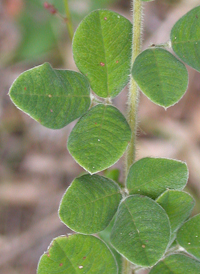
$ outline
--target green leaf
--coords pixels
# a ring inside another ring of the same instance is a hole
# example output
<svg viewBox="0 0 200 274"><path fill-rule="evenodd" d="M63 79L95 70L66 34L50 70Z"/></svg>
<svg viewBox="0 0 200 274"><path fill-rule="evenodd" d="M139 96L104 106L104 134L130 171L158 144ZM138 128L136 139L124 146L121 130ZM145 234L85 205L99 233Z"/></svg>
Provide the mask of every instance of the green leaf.
<svg viewBox="0 0 200 274"><path fill-rule="evenodd" d="M47 56L47 52L51 50L51 55L53 50L57 46L56 42L59 38L60 34L59 31L55 32L54 30L59 27L58 20L46 12L42 12L42 7L41 3L36 3L40 1L26 0L26 4L22 10L19 17L17 21L18 25L17 27L21 29L20 36L20 41L19 45L16 49L14 62L21 60L30 60L34 63L40 62L42 58L44 59L43 55ZM42 14L42 21L40 17L41 16L37 16L39 13Z"/></svg>
<svg viewBox="0 0 200 274"><path fill-rule="evenodd" d="M178 242L186 251L194 256L200 260L200 214L198 214L190 219L185 223L183 225L180 229L177 234L177 240Z"/></svg>
<svg viewBox="0 0 200 274"><path fill-rule="evenodd" d="M29 70L23 73L16 79L11 88L9 94L11 99L16 106L44 126L54 129L62 128L85 113L88 109L90 105L90 91L89 84L86 77L76 72L64 70L54 70L48 62L42 65Z"/></svg>
<svg viewBox="0 0 200 274"><path fill-rule="evenodd" d="M91 175L87 174L75 179L69 187L65 193L63 197L60 205L59 214L61 220L65 224L71 229L77 232L88 234L93 234L103 230L106 228L112 219L116 212L122 196L120 193L120 189L116 183L104 177L96 175Z"/></svg>
<svg viewBox="0 0 200 274"><path fill-rule="evenodd" d="M171 226L171 230L173 234L190 215L191 212L195 204L195 202L193 198L188 193L180 191L172 190L168 190L162 194L161 195L156 201L159 204L163 207L167 214L169 218Z"/></svg>
<svg viewBox="0 0 200 274"><path fill-rule="evenodd" d="M130 71L131 48L132 34L132 25L129 20L114 12L106 10L96 10L88 15L80 24L75 33L73 41L73 53L75 62L80 71L88 77L91 87L96 94L101 97L115 97L125 86L128 83Z"/></svg>
<svg viewBox="0 0 200 274"><path fill-rule="evenodd" d="M124 116L120 113L118 109L110 105L99 104L92 108L83 116L81 118L75 126L70 135L68 141L68 147L69 151L76 161L85 169L92 174L105 169L109 167L115 163L123 154L130 140L131 136L131 131L129 126Z"/></svg>
<svg viewBox="0 0 200 274"><path fill-rule="evenodd" d="M200 262L197 261L193 259L182 254L173 254L165 258L152 268L149 274L184 274L182 273L189 274L195 274L200 273Z"/></svg>
<svg viewBox="0 0 200 274"><path fill-rule="evenodd" d="M180 59L190 66L198 71L200 71L200 20L200 6L198 6L190 11L185 15L177 21L173 28L172 28L170 36L173 50Z"/></svg>
<svg viewBox="0 0 200 274"><path fill-rule="evenodd" d="M168 51L160 48L152 48L144 51L138 55L133 65L132 75L142 92L152 101L157 104L166 108L171 106L178 102L182 97L187 90L188 82L188 73L186 68L184 64L182 63Z"/></svg>
<svg viewBox="0 0 200 274"><path fill-rule="evenodd" d="M79 234L69 236L59 237L53 240L46 254L43 255L40 259L38 267L37 274L63 274L67 273L72 274L80 274L84 273L93 274L117 274L118 272L116 261L113 255L106 245L99 239L93 236L88 236Z"/></svg>
<svg viewBox="0 0 200 274"><path fill-rule="evenodd" d="M120 172L120 170L118 169L107 169L107 171L106 169L104 173L105 177L106 177L115 181L115 182L119 182Z"/></svg>
<svg viewBox="0 0 200 274"><path fill-rule="evenodd" d="M111 235L111 244L114 246L116 250L130 261L135 264L146 267L154 265L164 254L168 245L170 238L170 228L169 219L166 213L163 208L150 198L143 196L138 195L134 195L127 198L120 204L117 214L116 219Z"/></svg>
<svg viewBox="0 0 200 274"><path fill-rule="evenodd" d="M158 197L161 194L168 189L182 190L185 186L187 182L188 178L188 172L187 165L183 162L170 159L160 158L151 158L147 157L140 160L133 164L130 169L127 178L127 187L130 194L140 194L148 196L154 199Z"/></svg>

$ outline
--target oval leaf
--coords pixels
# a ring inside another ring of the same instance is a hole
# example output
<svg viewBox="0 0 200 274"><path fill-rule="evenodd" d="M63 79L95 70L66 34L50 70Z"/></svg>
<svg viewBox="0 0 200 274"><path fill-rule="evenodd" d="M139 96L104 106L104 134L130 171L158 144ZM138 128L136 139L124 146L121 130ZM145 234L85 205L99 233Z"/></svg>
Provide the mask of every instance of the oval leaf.
<svg viewBox="0 0 200 274"><path fill-rule="evenodd" d="M190 215L191 212L195 204L195 202L193 198L187 193L180 191L172 190L168 190L162 194L161 195L156 201L159 204L163 207L167 214L169 218L171 226L171 230L173 234Z"/></svg>
<svg viewBox="0 0 200 274"><path fill-rule="evenodd" d="M188 13L178 20L174 26L171 31L171 39L172 47L174 51L180 59L190 66L198 71L200 71L200 20L200 6L199 6L188 12Z"/></svg>
<svg viewBox="0 0 200 274"><path fill-rule="evenodd" d="M106 245L99 239L93 236L88 236L79 234L77 235L73 235L66 237L59 237L53 240L46 254L43 255L40 259L37 271L38 274L61 274L65 273L76 274L82 273L95 274L104 274L102 273L117 274L118 272L117 265L115 259L113 255Z"/></svg>
<svg viewBox="0 0 200 274"><path fill-rule="evenodd" d="M154 265L164 254L168 245L170 238L170 228L169 219L166 213L163 208L150 198L143 196L138 195L134 195L129 197L120 204L117 214L115 223L111 233L111 243L117 251L133 263L145 267Z"/></svg>
<svg viewBox="0 0 200 274"><path fill-rule="evenodd" d="M132 25L129 20L114 12L106 10L96 10L88 15L80 24L75 33L73 41L73 53L75 62L80 71L88 77L91 87L96 94L101 97L115 97L125 86L128 83L130 71L131 48L132 36Z"/></svg>
<svg viewBox="0 0 200 274"><path fill-rule="evenodd" d="M79 73L73 71L63 70L54 70L48 62L42 65L29 70L21 74L14 82L9 92L10 98L16 106L44 126L49 128L56 129L62 128L85 113L88 109L90 105L90 87L87 78Z"/></svg>
<svg viewBox="0 0 200 274"><path fill-rule="evenodd" d="M161 261L156 265L153 267L149 273L150 274L181 274L185 273L190 274L195 274L200 273L200 262L197 261L193 259L182 254L172 254Z"/></svg>
<svg viewBox="0 0 200 274"><path fill-rule="evenodd" d="M112 165L122 156L125 151L129 141L131 137L131 131L129 126L124 116L120 113L118 109L110 105L105 105L99 104L88 111L78 122L75 126L70 135L68 141L68 149L71 154L78 163L85 169L92 174L105 169Z"/></svg>
<svg viewBox="0 0 200 274"><path fill-rule="evenodd" d="M185 223L183 225L180 229L177 234L177 240L178 242L186 251L194 256L200 260L200 214L197 215L193 217Z"/></svg>
<svg viewBox="0 0 200 274"><path fill-rule="evenodd" d="M88 234L93 234L101 231L105 229L108 225L116 212L121 199L120 189L116 183L104 177L96 175L91 175L87 174L75 179L67 190L63 197L60 205L59 214L61 220L71 229L77 232Z"/></svg>
<svg viewBox="0 0 200 274"><path fill-rule="evenodd" d="M141 159L132 165L129 171L127 179L127 187L130 194L142 194L150 197L154 199L158 197L161 194L168 189L182 190L185 186L187 182L188 178L188 172L187 165L183 162L170 159L158 158L150 158L149 157Z"/></svg>
<svg viewBox="0 0 200 274"><path fill-rule="evenodd" d="M152 48L146 50L139 54L134 63L132 73L134 79L137 83L142 92L152 101L157 104L166 108L173 105L178 102L187 90L188 82L188 73L186 68L184 64L183 64L168 51L160 48Z"/></svg>

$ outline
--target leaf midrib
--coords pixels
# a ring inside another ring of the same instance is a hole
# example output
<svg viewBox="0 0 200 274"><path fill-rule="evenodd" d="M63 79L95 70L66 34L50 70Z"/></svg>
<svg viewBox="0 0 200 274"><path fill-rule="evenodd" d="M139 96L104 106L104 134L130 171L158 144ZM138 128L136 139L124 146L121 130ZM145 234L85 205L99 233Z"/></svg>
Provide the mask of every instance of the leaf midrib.
<svg viewBox="0 0 200 274"><path fill-rule="evenodd" d="M36 96L40 97L45 96L51 99L51 98L56 97L60 98L64 97L66 98L70 97L68 98L72 97L71 98L75 97L79 98L80 97L86 97L90 98L90 95L79 95L81 96L77 95L60 95L44 94L31 94L17 93L17 95L30 96ZM48 96L51 95L51 97Z"/></svg>
<svg viewBox="0 0 200 274"><path fill-rule="evenodd" d="M141 238L140 238L138 230L133 217L132 214L129 209L128 205L126 204L126 200L124 203L125 207L126 205L127 210L131 217L133 225L134 225L136 233L137 233L139 240L141 244L141 247L143 243L142 242ZM145 251L145 249L141 249L143 253L144 254L145 254L147 264L149 265L149 261L147 255Z"/></svg>
<svg viewBox="0 0 200 274"><path fill-rule="evenodd" d="M81 208L83 206L86 206L90 204L96 203L98 201L103 200L107 198L115 195L120 194L120 190L116 192L109 195L106 195L97 199L96 199L85 204L81 204ZM77 189L83 194L85 194L79 190L81 189ZM80 207L78 206L77 206L78 208ZM88 199L87 196L86 198Z"/></svg>
<svg viewBox="0 0 200 274"><path fill-rule="evenodd" d="M172 42L172 46L173 44L177 44L190 43L196 43L200 42L200 40L184 40L178 41L176 40Z"/></svg>
<svg viewBox="0 0 200 274"><path fill-rule="evenodd" d="M108 73L107 62L106 53L104 39L102 25L100 16L100 12L98 12L99 19L100 25L101 35L102 33L101 37L102 35L102 41L104 52L105 61L106 73L106 82L107 92L107 96L109 96L109 92L108 81Z"/></svg>

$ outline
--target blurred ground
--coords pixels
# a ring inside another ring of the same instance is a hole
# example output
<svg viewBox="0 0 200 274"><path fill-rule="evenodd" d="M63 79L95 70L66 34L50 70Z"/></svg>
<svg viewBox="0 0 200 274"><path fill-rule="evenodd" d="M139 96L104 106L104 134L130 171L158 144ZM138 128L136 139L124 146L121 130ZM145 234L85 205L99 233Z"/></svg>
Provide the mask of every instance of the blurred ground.
<svg viewBox="0 0 200 274"><path fill-rule="evenodd" d="M33 274L36 270L38 259L47 248L53 237L68 233L67 229L59 220L57 213L59 202L68 185L82 170L74 161L66 149L67 136L74 125L73 123L61 130L54 131L43 127L21 112L11 103L7 94L10 86L16 77L22 72L27 69L47 61L57 68L66 68L76 70L72 57L71 46L64 23L58 18L54 18L42 8L42 0L0 0L0 274ZM166 111L152 103L141 94L139 110L139 123L137 153L137 158L148 156L159 156L179 159L187 162L190 172L188 191L192 193L198 202L193 213L200 212L200 75L192 69L188 68L190 80L187 93L178 104L170 108ZM199 0L158 0L154 2L145 3L144 28L144 49L153 43L163 43L169 40L170 29L179 18L193 7L200 4ZM112 9L124 15L131 20L130 5L130 0L114 1L110 0L80 1L70 1L75 26L89 10L107 5ZM127 88L113 101L125 115L127 95ZM64 13L61 1L52 1L61 12ZM123 171L123 164L121 160L115 165Z"/></svg>

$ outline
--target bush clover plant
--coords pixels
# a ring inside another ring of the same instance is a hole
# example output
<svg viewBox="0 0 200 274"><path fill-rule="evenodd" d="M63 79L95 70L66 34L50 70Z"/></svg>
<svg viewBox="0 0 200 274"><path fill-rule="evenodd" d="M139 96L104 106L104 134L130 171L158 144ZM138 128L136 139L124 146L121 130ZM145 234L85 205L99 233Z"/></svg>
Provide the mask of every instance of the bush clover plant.
<svg viewBox="0 0 200 274"><path fill-rule="evenodd" d="M143 268L148 268L151 274L179 274L186 273L195 274L200 273L200 214L189 218L195 202L191 195L183 191L188 179L187 165L183 162L171 159L146 157L135 162L135 153L138 95L139 89L153 102L167 109L178 102L187 90L188 82L188 74L185 63L200 72L200 6L195 7L176 22L171 31L170 40L165 46L160 45L152 46L141 52L142 21L142 6L147 0L133 0L133 24L121 15L109 10L95 10L85 17L78 27L74 35L67 1L65 0L68 30L72 40L73 56L79 72L55 69L48 63L33 68L21 74L14 82L9 93L11 99L16 106L44 126L53 129L59 129L79 118L70 135L67 144L68 150L77 163L85 169L87 173L75 179L67 189L60 203L59 216L62 222L72 230L74 234L55 238L40 259L37 274L82 274L132 274ZM127 118L112 104L112 99L119 94L129 81L129 90ZM122 186L118 181L118 170L107 171L106 177L96 174L114 165L125 152L125 181ZM170 53L167 46L173 48L174 54Z"/></svg>

